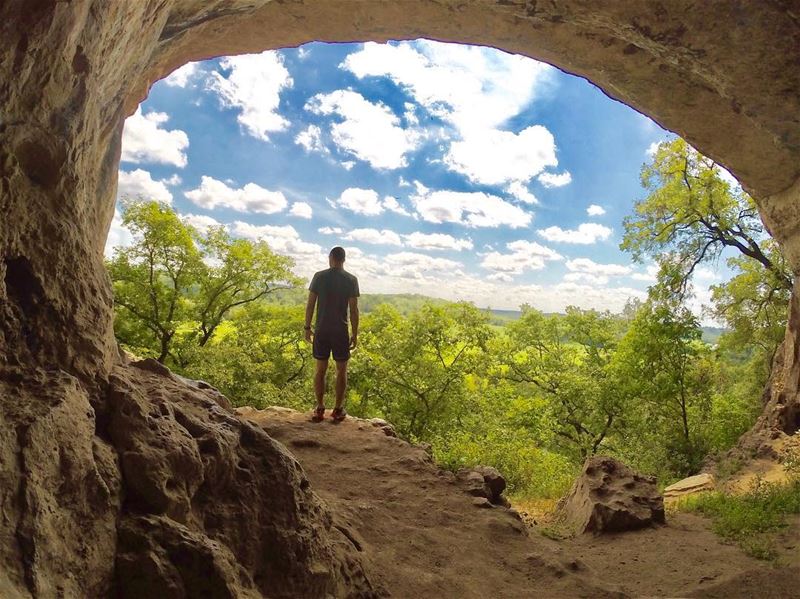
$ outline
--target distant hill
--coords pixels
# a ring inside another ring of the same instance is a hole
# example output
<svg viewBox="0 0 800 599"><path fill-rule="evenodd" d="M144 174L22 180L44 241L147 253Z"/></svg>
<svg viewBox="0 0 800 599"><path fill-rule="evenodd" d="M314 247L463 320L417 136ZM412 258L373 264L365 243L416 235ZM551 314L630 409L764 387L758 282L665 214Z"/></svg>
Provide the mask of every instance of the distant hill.
<svg viewBox="0 0 800 599"><path fill-rule="evenodd" d="M360 298L359 305L362 312L366 314L375 310L379 305L388 304L392 306L401 314L406 315L420 308L425 304L444 305L452 302L446 300L418 294L363 294ZM266 299L271 303L282 305L296 305L305 303L307 296L307 291L304 287L286 290L278 290L270 294ZM522 311L484 308L490 315L490 324L500 327L520 318ZM726 329L717 327L702 327L702 340L709 344L716 344Z"/></svg>

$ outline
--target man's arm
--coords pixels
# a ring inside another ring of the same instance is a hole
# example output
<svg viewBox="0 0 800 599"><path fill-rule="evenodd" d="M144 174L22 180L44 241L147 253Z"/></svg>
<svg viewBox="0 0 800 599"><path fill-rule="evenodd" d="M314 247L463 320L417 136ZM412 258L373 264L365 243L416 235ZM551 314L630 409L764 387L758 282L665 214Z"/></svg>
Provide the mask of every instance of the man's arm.
<svg viewBox="0 0 800 599"><path fill-rule="evenodd" d="M305 314L305 323L304 328L306 341L311 341L312 339L311 323L318 296L318 294L313 291L309 291Z"/></svg>
<svg viewBox="0 0 800 599"><path fill-rule="evenodd" d="M358 296L349 298L350 319L351 327L350 349L354 349L357 344L357 340L359 324L359 319Z"/></svg>

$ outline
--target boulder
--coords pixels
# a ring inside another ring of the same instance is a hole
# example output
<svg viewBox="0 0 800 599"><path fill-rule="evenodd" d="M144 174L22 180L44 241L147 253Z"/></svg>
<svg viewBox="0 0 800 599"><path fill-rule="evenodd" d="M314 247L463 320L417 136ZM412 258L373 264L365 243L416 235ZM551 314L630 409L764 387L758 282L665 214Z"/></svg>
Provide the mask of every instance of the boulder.
<svg viewBox="0 0 800 599"><path fill-rule="evenodd" d="M665 518L663 498L658 492L655 478L638 474L621 462L609 457L595 456L586 460L581 474L566 497L560 501L557 510L560 519L581 533L591 532L597 534L622 532L665 523Z"/></svg>
<svg viewBox="0 0 800 599"><path fill-rule="evenodd" d="M381 430L386 436L393 437L398 437L394 428L390 423L383 419L379 418L372 418L367 420L372 426Z"/></svg>
<svg viewBox="0 0 800 599"><path fill-rule="evenodd" d="M665 488L663 495L665 500L670 499L674 499L702 492L714 490L716 482L713 475L706 473L691 476L681 480Z"/></svg>
<svg viewBox="0 0 800 599"><path fill-rule="evenodd" d="M508 500L501 495L506 487L506 482L502 476L495 468L487 466L478 466L471 468L464 468L458 471L457 475L457 479L462 485L467 493L477 498L484 498L494 505L509 506Z"/></svg>

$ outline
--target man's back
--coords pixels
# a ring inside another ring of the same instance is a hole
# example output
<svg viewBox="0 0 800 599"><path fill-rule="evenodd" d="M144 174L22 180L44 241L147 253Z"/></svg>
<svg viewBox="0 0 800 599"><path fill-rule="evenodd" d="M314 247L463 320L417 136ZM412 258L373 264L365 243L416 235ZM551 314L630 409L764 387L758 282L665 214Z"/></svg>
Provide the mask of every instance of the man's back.
<svg viewBox="0 0 800 599"><path fill-rule="evenodd" d="M316 330L346 329L348 320L347 311L350 298L359 296L359 290L357 278L343 269L334 267L315 273L308 290L318 294L316 326Z"/></svg>

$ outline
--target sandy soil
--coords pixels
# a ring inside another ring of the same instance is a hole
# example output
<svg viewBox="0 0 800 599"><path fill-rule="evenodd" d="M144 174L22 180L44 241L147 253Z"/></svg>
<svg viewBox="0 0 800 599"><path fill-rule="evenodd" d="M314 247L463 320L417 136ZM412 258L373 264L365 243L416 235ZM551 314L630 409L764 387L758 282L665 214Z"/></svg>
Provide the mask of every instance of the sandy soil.
<svg viewBox="0 0 800 599"><path fill-rule="evenodd" d="M800 560L782 560L778 567L747 557L737 547L724 543L709 530L708 522L700 516L680 513L669 518L666 527L603 537L585 536L558 541L543 537L535 528L529 528L509 509L476 507L451 474L438 469L423 449L385 435L367 422L350 418L339 424L310 422L308 415L284 409L243 410L242 414L258 423L297 456L318 495L330 506L337 524L367 561L373 584L387 596L406 598L694 597L740 597L779 598L800 596ZM782 544L791 557L799 546L797 525L787 530Z"/></svg>

